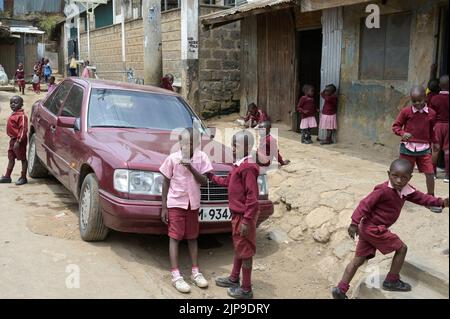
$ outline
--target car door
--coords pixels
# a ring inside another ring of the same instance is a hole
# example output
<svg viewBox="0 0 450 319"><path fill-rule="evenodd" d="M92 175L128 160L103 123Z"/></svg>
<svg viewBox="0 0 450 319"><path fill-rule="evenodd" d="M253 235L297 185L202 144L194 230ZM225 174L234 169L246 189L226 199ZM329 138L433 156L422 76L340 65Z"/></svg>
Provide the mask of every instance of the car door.
<svg viewBox="0 0 450 319"><path fill-rule="evenodd" d="M61 180L61 176L68 173L62 167L58 165L58 162L55 157L54 146L54 141L58 114L72 86L72 82L63 82L60 86L50 102L44 106L47 110L44 112L40 112L40 119L38 119L40 124L41 133L43 136L43 140L42 144L44 149L44 153L41 159L44 160L49 171L57 178Z"/></svg>
<svg viewBox="0 0 450 319"><path fill-rule="evenodd" d="M73 190L78 180L78 162L82 155L83 149L81 138L82 134L79 129L81 127L71 128L57 126L55 133L54 131L53 148L54 158L57 166L66 173L60 175L61 177L60 181L69 189ZM82 109L84 93L84 88L74 83L59 113L59 117L68 117L76 119L80 119Z"/></svg>

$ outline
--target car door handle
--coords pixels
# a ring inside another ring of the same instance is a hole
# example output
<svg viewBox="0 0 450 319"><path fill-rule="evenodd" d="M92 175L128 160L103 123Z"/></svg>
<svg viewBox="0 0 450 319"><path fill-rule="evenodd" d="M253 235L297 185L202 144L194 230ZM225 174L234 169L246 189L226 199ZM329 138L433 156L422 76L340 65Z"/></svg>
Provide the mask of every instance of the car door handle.
<svg viewBox="0 0 450 319"><path fill-rule="evenodd" d="M56 126L55 125L51 125L50 128L50 130L53 134L56 130Z"/></svg>

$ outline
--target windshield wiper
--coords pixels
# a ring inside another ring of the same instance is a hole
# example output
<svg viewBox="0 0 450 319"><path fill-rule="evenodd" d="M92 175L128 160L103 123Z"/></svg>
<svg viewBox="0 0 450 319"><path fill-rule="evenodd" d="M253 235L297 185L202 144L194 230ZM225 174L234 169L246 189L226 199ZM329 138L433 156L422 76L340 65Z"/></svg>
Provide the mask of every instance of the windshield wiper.
<svg viewBox="0 0 450 319"><path fill-rule="evenodd" d="M89 127L94 128L123 128L138 129L139 127L128 126L114 125L94 125Z"/></svg>

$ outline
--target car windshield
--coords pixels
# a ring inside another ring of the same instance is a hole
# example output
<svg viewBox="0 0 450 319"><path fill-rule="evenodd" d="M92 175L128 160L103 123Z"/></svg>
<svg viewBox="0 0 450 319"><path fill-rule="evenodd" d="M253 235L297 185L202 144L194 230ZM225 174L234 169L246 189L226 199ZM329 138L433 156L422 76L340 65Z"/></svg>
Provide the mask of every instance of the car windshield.
<svg viewBox="0 0 450 319"><path fill-rule="evenodd" d="M88 122L88 127L111 127L134 128L143 128L165 130L173 130L179 128L193 127L193 121L200 121L180 97L154 93L140 92L112 89L92 89L89 105ZM200 127L205 128L201 124Z"/></svg>

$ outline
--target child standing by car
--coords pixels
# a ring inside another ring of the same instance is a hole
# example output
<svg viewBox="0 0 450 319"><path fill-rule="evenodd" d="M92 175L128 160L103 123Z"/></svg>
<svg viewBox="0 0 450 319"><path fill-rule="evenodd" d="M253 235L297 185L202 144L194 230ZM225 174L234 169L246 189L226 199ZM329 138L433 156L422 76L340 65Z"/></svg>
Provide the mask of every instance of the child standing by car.
<svg viewBox="0 0 450 319"><path fill-rule="evenodd" d="M430 206L449 207L449 198L443 199L422 193L408 184L412 176L413 167L407 159L397 159L392 163L388 172L388 181L376 186L368 196L361 201L352 216L352 222L348 229L350 237L359 236L354 259L347 265L342 278L337 287L332 288L332 296L336 299L347 299L346 295L350 282L358 269L366 260L374 257L377 249L383 254L388 254L395 251L390 270L383 284L383 290L405 292L411 290L411 285L400 280L400 273L407 251L407 247L397 235L388 230L398 220L403 204L407 201L424 206Z"/></svg>
<svg viewBox="0 0 450 319"><path fill-rule="evenodd" d="M22 161L22 168L21 177L17 180L16 185L22 185L27 183L26 175L28 163L26 157L28 123L27 117L23 109L23 99L19 96L13 96L10 100L10 106L13 113L8 119L7 124L7 134L10 138L8 153L8 164L6 172L0 179L0 183L11 183L11 176L15 163L15 159Z"/></svg>
<svg viewBox="0 0 450 319"><path fill-rule="evenodd" d="M178 260L179 242L185 238L188 243L188 247L192 263L192 272L191 279L198 287L203 288L208 287L208 283L200 271L198 263L198 247L197 240L199 233L199 222L198 217L201 195L199 186L207 183L207 179L203 174L207 173L213 170L212 165L208 157L204 152L194 149L194 131L191 127L183 131L179 136L179 142L180 150L169 155L160 168L160 172L163 174L164 178L162 193L162 207L161 218L164 223L168 224L168 234L170 238L169 250L171 266L172 283L179 292L186 293L190 292L191 288L181 275L178 266Z"/></svg>
<svg viewBox="0 0 450 319"><path fill-rule="evenodd" d="M47 94L49 95L56 87L55 78L54 76L51 76L49 80L48 86L48 90Z"/></svg>
<svg viewBox="0 0 450 319"><path fill-rule="evenodd" d="M258 185L259 167L250 154L254 144L254 139L252 134L247 131L240 131L233 136L232 140L233 158L235 162L233 168L227 177L219 177L209 173L208 178L220 186L228 187L229 207L232 214L232 236L234 248L234 258L232 271L230 276L216 279L216 285L220 287L224 287L228 288L228 296L239 299L249 299L253 297L251 281L252 265L252 259L256 251L256 225L259 213L258 197L259 193ZM242 286L239 285L239 278L242 267Z"/></svg>
<svg viewBox="0 0 450 319"><path fill-rule="evenodd" d="M316 114L316 107L314 99L314 86L307 84L303 86L303 90L304 96L301 97L297 106L297 110L301 116L300 131L301 129L301 142L305 144L309 144L313 143L311 137L311 128L317 127Z"/></svg>

